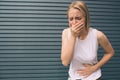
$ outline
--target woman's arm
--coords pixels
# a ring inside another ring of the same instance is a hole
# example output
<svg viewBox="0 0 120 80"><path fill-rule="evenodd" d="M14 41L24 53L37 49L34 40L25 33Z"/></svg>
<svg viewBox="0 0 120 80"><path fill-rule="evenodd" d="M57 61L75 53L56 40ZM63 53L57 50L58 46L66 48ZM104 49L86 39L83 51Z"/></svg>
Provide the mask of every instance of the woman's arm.
<svg viewBox="0 0 120 80"><path fill-rule="evenodd" d="M70 29L64 29L62 33L62 43L61 56L62 64L65 66L69 65L69 63L70 63L73 56L73 54L75 43L76 37L72 35L71 34L69 40L68 37L68 30Z"/></svg>
<svg viewBox="0 0 120 80"><path fill-rule="evenodd" d="M108 39L107 38L102 32L98 31L97 30L97 34L98 42L103 49L104 49L105 53L102 59L96 64L95 65L83 64L83 65L87 68L78 70L78 74L82 76L87 77L100 68L111 59L111 58L114 54L114 51Z"/></svg>
<svg viewBox="0 0 120 80"><path fill-rule="evenodd" d="M100 31L97 32L98 42L103 49L104 49L105 53L102 59L95 65L97 69L98 69L104 65L105 63L109 61L114 54L114 50L111 45L111 44L108 39L105 35L103 35L105 34Z"/></svg>

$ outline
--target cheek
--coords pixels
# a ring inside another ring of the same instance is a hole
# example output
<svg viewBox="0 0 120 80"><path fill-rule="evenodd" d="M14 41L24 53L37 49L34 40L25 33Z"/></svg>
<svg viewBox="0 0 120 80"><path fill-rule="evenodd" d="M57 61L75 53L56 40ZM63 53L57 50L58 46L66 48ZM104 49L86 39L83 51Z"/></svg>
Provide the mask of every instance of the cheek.
<svg viewBox="0 0 120 80"><path fill-rule="evenodd" d="M85 22L83 22L84 27L85 26Z"/></svg>
<svg viewBox="0 0 120 80"><path fill-rule="evenodd" d="M73 22L69 21L69 27L72 27L72 23Z"/></svg>
<svg viewBox="0 0 120 80"><path fill-rule="evenodd" d="M85 24L85 19L82 20L84 21L82 21L85 27L86 22Z"/></svg>

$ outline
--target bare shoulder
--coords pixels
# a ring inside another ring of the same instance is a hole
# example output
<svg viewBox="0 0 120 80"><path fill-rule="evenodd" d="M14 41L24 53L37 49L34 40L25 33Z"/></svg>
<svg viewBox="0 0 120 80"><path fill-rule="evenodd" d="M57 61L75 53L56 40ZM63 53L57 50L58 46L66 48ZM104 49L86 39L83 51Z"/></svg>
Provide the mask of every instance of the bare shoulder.
<svg viewBox="0 0 120 80"><path fill-rule="evenodd" d="M69 28L66 28L63 30L63 34L64 33L68 32Z"/></svg>
<svg viewBox="0 0 120 80"><path fill-rule="evenodd" d="M68 34L69 28L67 28L63 30L62 35L62 36L66 36Z"/></svg>
<svg viewBox="0 0 120 80"><path fill-rule="evenodd" d="M101 31L97 30L97 36L98 40L104 38L105 36L105 34Z"/></svg>
<svg viewBox="0 0 120 80"><path fill-rule="evenodd" d="M108 52L113 53L114 53L114 49L113 49L111 44L107 37L103 32L99 31L97 31L97 36L99 45L106 51L104 52L110 53Z"/></svg>
<svg viewBox="0 0 120 80"><path fill-rule="evenodd" d="M107 48L108 46L112 46L111 45L107 37L103 32L98 30L97 33L98 42L103 48Z"/></svg>

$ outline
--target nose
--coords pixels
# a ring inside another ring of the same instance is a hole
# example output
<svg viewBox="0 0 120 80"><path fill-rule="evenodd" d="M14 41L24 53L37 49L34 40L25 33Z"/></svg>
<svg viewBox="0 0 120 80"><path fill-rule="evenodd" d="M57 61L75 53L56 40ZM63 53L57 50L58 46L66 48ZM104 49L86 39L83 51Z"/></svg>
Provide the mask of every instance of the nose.
<svg viewBox="0 0 120 80"><path fill-rule="evenodd" d="M77 22L77 20L73 19L73 24L76 24Z"/></svg>

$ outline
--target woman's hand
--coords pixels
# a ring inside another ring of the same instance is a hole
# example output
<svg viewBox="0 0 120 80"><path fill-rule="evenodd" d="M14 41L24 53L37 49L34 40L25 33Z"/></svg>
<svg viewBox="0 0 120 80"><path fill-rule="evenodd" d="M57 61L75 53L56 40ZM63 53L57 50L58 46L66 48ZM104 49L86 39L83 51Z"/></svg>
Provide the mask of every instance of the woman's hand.
<svg viewBox="0 0 120 80"><path fill-rule="evenodd" d="M80 22L78 23L77 23L74 25L73 25L70 27L72 35L76 37L78 37L83 29L84 28L84 24Z"/></svg>
<svg viewBox="0 0 120 80"><path fill-rule="evenodd" d="M77 72L79 75L85 77L85 78L89 76L98 69L94 66L96 65L84 64L82 64L86 67L83 69L79 69Z"/></svg>

